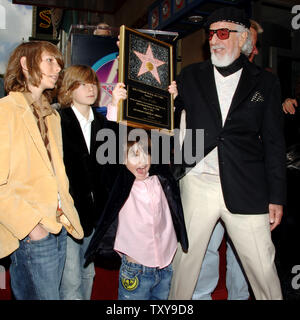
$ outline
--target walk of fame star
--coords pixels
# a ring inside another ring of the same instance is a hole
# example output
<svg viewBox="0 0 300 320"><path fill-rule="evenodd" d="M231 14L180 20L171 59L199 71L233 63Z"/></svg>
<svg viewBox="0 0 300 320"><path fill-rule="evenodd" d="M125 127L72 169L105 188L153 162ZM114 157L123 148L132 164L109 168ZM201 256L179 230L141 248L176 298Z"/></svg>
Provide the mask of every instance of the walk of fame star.
<svg viewBox="0 0 300 320"><path fill-rule="evenodd" d="M160 83L160 78L157 69L160 66L166 63L162 61L155 58L154 58L152 50L150 44L148 44L148 48L147 49L146 54L142 54L142 53L135 51L134 52L138 57L141 60L142 64L138 73L138 77L147 72L151 72L151 73L156 80Z"/></svg>

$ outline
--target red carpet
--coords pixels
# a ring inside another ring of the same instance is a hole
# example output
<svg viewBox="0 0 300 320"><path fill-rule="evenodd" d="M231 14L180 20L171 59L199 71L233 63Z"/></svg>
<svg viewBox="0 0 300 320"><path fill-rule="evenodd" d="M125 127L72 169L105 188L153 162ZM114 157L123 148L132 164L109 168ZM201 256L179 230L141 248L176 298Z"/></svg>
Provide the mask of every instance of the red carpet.
<svg viewBox="0 0 300 320"><path fill-rule="evenodd" d="M226 300L227 298L226 279L226 242L224 238L219 249L220 254L220 258L219 277L219 281L217 286L215 290L212 295L213 300Z"/></svg>
<svg viewBox="0 0 300 320"><path fill-rule="evenodd" d="M118 280L118 271L113 271L107 270L100 268L96 268L96 273L94 285L92 295L92 300L117 300ZM226 279L226 243L224 239L220 247L220 276L218 284L212 296L213 300L227 300Z"/></svg>
<svg viewBox="0 0 300 320"><path fill-rule="evenodd" d="M92 300L117 300L118 278L118 270L113 270L113 271L100 268L97 267L94 285L92 293ZM213 300L227 300L227 292L225 283L226 263L226 244L224 240L223 241L220 248L220 278L217 286L213 294ZM9 284L9 273L7 270L6 275L6 289L0 289L0 300L12 300L12 295L11 290ZM1 259L0 264L1 266Z"/></svg>
<svg viewBox="0 0 300 320"><path fill-rule="evenodd" d="M10 283L10 280L9 273L7 270L6 275L6 288L5 290L0 288L0 300L10 300L12 299L12 295L9 283Z"/></svg>

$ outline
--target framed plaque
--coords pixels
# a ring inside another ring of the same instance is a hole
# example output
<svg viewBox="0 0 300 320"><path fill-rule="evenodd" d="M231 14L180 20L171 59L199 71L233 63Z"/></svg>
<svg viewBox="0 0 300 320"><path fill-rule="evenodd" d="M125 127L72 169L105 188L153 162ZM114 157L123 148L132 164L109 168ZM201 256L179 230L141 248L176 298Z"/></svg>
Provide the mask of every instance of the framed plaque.
<svg viewBox="0 0 300 320"><path fill-rule="evenodd" d="M168 91L168 87L173 79L173 48L170 44L163 42L143 33L121 26L120 31L120 47L119 68L118 81L125 84L127 91L127 99L120 101L118 112L118 122L126 124L129 126L147 129L158 129L164 133L173 134L174 124L174 114L173 99Z"/></svg>

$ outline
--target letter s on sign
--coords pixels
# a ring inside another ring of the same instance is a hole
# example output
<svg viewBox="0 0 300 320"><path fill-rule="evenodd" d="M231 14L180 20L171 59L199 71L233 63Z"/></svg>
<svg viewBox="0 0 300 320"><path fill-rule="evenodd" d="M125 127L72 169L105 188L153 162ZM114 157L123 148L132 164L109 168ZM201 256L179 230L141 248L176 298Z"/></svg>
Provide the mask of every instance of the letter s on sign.
<svg viewBox="0 0 300 320"><path fill-rule="evenodd" d="M51 10L44 10L39 13L40 18L45 22L47 23L45 23L41 22L39 26L42 28L46 29L50 27L51 26ZM49 14L50 16L48 16Z"/></svg>
<svg viewBox="0 0 300 320"><path fill-rule="evenodd" d="M292 7L292 12L290 13L295 14L297 14L292 18L291 25L292 23L292 28L296 30L300 29L300 5L296 5Z"/></svg>

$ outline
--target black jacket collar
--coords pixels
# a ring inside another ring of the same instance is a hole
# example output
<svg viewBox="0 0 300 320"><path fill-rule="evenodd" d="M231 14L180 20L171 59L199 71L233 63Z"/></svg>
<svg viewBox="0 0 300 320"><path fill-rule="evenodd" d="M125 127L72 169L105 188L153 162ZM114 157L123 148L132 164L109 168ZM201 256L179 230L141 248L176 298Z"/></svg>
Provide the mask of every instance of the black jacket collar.
<svg viewBox="0 0 300 320"><path fill-rule="evenodd" d="M72 140L78 142L78 148L88 154L88 149L85 142L81 129L79 122L74 112L71 107L63 108L59 110L62 119L66 124L68 128L72 134ZM91 125L91 137L90 154L96 153L96 136L98 131L104 127L105 119L102 115L96 112L95 108L91 108L94 115L94 119Z"/></svg>
<svg viewBox="0 0 300 320"><path fill-rule="evenodd" d="M197 65L199 66L196 77L199 84L199 88L202 92L202 94L207 103L210 107L211 112L214 113L214 118L217 126L222 128L222 117L218 97L214 75L213 69L214 67L211 62L211 59ZM257 82L257 77L262 71L259 67L252 63L247 60L243 62L243 69L240 80L232 101L230 109L227 116L240 104L242 100L246 98L249 93L253 88Z"/></svg>

